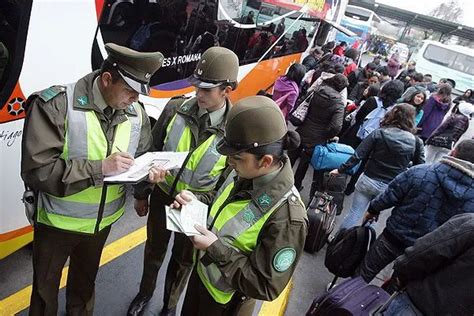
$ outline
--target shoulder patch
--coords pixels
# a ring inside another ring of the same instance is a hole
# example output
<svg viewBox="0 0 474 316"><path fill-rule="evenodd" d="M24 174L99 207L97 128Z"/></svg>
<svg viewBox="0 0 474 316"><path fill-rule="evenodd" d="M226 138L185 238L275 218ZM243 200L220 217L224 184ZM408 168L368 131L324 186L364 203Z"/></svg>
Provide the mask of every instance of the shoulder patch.
<svg viewBox="0 0 474 316"><path fill-rule="evenodd" d="M45 102L47 102L54 98L58 95L65 92L66 90L66 88L62 86L53 86L49 88L44 90L43 90L38 94L41 99Z"/></svg>
<svg viewBox="0 0 474 316"><path fill-rule="evenodd" d="M289 210L290 220L293 223L297 223L295 222L301 223L305 221L307 217L307 216L304 204L298 196L294 194L291 194L288 198L288 206Z"/></svg>
<svg viewBox="0 0 474 316"><path fill-rule="evenodd" d="M295 261L296 257L296 251L294 248L290 247L280 249L274 256L273 259L273 268L278 272L284 272L288 270L292 265Z"/></svg>

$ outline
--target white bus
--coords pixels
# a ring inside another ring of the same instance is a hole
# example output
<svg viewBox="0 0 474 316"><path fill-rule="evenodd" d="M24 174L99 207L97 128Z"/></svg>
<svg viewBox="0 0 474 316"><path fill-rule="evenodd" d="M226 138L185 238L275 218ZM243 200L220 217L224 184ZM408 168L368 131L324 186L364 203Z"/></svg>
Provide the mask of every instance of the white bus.
<svg viewBox="0 0 474 316"><path fill-rule="evenodd" d="M336 36L336 41L340 42L343 41L347 42L350 47L355 41L359 41L360 46L375 32L377 26L381 21L380 17L371 10L361 7L350 5L348 5L345 12L341 22L341 25L346 28L357 34L357 37L350 37L345 34L339 31Z"/></svg>
<svg viewBox="0 0 474 316"><path fill-rule="evenodd" d="M19 1L2 1L0 7L0 230L0 260L32 240L32 229L27 220L20 200L24 189L20 176L21 142L24 114L24 101L31 93L56 84L66 84L77 80L88 73L99 68L105 56L104 43L112 42L144 51L161 51L165 57L164 65L151 79L151 92L149 97L140 97L151 119L157 119L164 105L173 96L191 94L194 90L186 79L193 71L201 53L208 47L217 45L226 47L236 52L240 59L239 86L230 96L233 101L256 93L272 84L278 76L283 75L291 64L299 61L316 41L320 46L326 41L332 25L340 20L348 0L327 0L305 3L271 0L228 1L224 0L188 0L184 1L148 0L23 0ZM244 20L250 9L257 11L253 19ZM277 27L284 18L280 32L276 32ZM265 20L254 20L258 16L266 16Z"/></svg>
<svg viewBox="0 0 474 316"><path fill-rule="evenodd" d="M417 71L426 74L431 74L434 82L438 82L441 78L451 79L455 81L455 89L462 92L468 89L474 89L474 50L466 47L455 45L446 45L436 41L426 40L412 55L410 59L416 62L416 67Z"/></svg>

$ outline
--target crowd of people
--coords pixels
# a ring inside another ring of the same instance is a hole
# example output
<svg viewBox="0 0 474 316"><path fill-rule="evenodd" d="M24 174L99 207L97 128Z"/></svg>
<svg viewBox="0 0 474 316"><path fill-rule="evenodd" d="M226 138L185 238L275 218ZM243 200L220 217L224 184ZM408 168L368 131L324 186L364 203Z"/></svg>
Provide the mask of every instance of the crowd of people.
<svg viewBox="0 0 474 316"><path fill-rule="evenodd" d="M298 149L288 153L295 170L295 185L300 191L315 147L335 140L353 147L356 152L339 168L328 172L333 176L344 174L359 164L359 170L351 177L345 192L346 196L354 193L351 205L341 222L338 233L368 221L373 222L383 210L393 209L385 227L354 274L369 282L384 268L396 259L394 280L404 279L400 288L407 287L407 291L397 297L389 315L395 315L403 311L405 315L435 315L437 311L430 302L441 300L434 305L452 314L466 315L474 312L474 306L466 295L448 295L449 289L441 287L438 279L447 277L443 273L431 268L418 276L414 271L422 266L419 258L412 270L403 254L409 258L419 255L415 251L420 244L445 251L432 236L441 235L445 240L456 233L447 232L448 221L458 222L464 213L474 213L474 137L459 142L468 129L474 112L474 101L471 88L457 98L453 97L454 80L443 79L433 84L431 75L417 72L415 62L408 63L406 69L402 69L396 55L391 57L384 67L377 56L363 67L353 67L359 56L343 42L336 46L330 42L326 47L316 48L302 62L307 72L304 80L300 84L300 103L311 93L307 114L301 125L296 127L302 141ZM456 254L450 254L450 261L434 256L436 269L448 269L461 273L456 267L462 264L455 257L469 258L472 267L472 239L465 248L456 247ZM325 170L315 170L310 198L316 190L324 190L319 179ZM423 288L424 293L415 293L414 288ZM472 226L467 231L472 234ZM454 286L463 287L458 282ZM465 219L472 221L472 216Z"/></svg>
<svg viewBox="0 0 474 316"><path fill-rule="evenodd" d="M352 204L341 224L341 230L360 225L364 219L374 219L387 208L395 206L385 228L356 272L368 282L389 263L396 259L394 280L407 287L406 295L400 297L424 313L432 314L432 306L424 302L440 300L444 290L438 285L444 277L437 269L416 276L409 267L418 247L434 246L435 235L463 234L445 229L460 218L455 216L474 212L474 140L458 141L468 128L473 111L472 90L453 100L449 79L433 85L429 75L416 72L413 64L399 75L392 76L387 66L382 66L377 58L363 67L358 67L359 51L344 44L329 43L313 50L301 63L293 64L275 84L272 97L260 96L247 97L232 105L228 95L238 86L239 55L223 46L205 49L189 81L196 89L196 97L177 96L169 101L152 129L147 115L138 99L139 94L148 95L151 76L161 67L164 57L160 52L139 52L110 42L106 47L108 55L101 68L68 85L51 87L29 96L22 149L22 179L35 194L37 206L34 216L33 281L30 315L57 314L59 283L63 266L70 257L66 301L67 314L89 315L93 313L95 280L103 247L113 224L124 212L126 196L121 184L104 184L104 177L119 174L131 168L135 157L146 152L174 151L189 152L180 169L167 170L153 165L146 180L134 185L134 208L139 216L147 216L147 233L140 286L128 309L128 315L142 315L153 295L171 235L166 226L166 205L178 209L196 199L209 205L207 227L195 226L198 233L190 237L176 233L164 284L163 307L159 315L175 315L178 302L187 284L182 315L252 315L256 299L272 301L284 290L294 272L302 253L308 228L308 220L300 193L315 146L338 140L354 148L355 153L337 169L328 171L332 175L343 174L358 165L358 171L352 176L345 193L354 195ZM472 261L472 239L462 239L469 247L459 247L447 263L438 258L437 266L461 272L466 263L455 261L466 256ZM445 308L453 312L474 310L466 295L446 295ZM295 131L287 126L293 111L303 102L307 102L307 114ZM310 195L324 189L324 171L314 170ZM436 287L420 295L415 289Z"/></svg>

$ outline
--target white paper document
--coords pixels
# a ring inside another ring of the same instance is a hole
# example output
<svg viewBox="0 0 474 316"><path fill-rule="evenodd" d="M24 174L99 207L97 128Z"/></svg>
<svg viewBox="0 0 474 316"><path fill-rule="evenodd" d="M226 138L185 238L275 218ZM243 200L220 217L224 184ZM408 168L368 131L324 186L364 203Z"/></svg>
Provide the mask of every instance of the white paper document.
<svg viewBox="0 0 474 316"><path fill-rule="evenodd" d="M105 177L103 182L122 183L134 183L142 180L148 176L150 169L154 166L163 168L167 170L176 169L180 168L184 162L189 152L148 152L139 157L135 158L133 166L127 171L118 175Z"/></svg>
<svg viewBox="0 0 474 316"><path fill-rule="evenodd" d="M166 209L166 225L168 230L176 232L183 233L189 236L202 235L194 227L195 224L202 225L200 226L206 227L207 217L208 205L201 202L196 199L194 199L183 206L182 206L180 210L174 209L167 206Z"/></svg>

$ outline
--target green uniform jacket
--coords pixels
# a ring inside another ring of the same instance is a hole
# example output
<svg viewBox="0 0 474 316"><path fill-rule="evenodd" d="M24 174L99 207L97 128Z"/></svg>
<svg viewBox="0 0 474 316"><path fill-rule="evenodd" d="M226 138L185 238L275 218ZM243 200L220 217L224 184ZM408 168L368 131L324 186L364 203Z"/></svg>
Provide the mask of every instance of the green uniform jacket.
<svg viewBox="0 0 474 316"><path fill-rule="evenodd" d="M260 231L255 249L248 255L241 253L217 240L207 250L205 256L201 259L204 264L215 263L220 270L226 282L235 290L248 297L261 300L271 301L278 297L288 283L296 267L298 261L302 253L307 233L307 216L303 203L290 197L268 219ZM252 199L258 206L258 197L265 194L276 200L280 199L284 194L290 190L294 183L293 173L288 159L285 157L284 165L276 177L264 186L254 191L251 180L236 178L234 187L224 205L234 201ZM296 259L286 271L278 272L274 265L279 251L292 247L296 252ZM201 201L207 204L211 204L215 195L215 191L197 196ZM222 177L223 179L230 172L225 172ZM223 180L215 187L218 189Z"/></svg>
<svg viewBox="0 0 474 316"><path fill-rule="evenodd" d="M92 186L100 187L103 183L102 160L75 159L66 161L60 158L65 143L65 122L67 110L67 100L65 87L59 86L54 86L48 89L32 94L27 101L28 108L25 123L22 144L21 176L26 184L33 189L57 196L62 197L74 194ZM94 79L98 76L99 72L93 72L82 78L77 82L73 100L86 95L89 102L82 107L95 111L108 142L112 143L117 125L127 120L125 113L132 115L138 115L134 110L116 110L109 122L101 110L95 105L92 90ZM151 130L149 118L143 109L142 114L142 126L136 157L146 152L151 145Z"/></svg>
<svg viewBox="0 0 474 316"><path fill-rule="evenodd" d="M212 134L224 135L227 115L232 105L229 100L226 100L226 110L222 122L215 126L208 127L204 133L199 134L199 128L198 124L199 120L198 112L199 108L195 97L190 99L183 96L179 96L171 99L166 105L157 121L153 127L152 132L153 142L151 146L150 151L154 152L163 150L164 144L166 137L166 131L167 127L175 115L177 113L184 118L193 135L193 143L191 144L191 148L195 148L200 145L203 141L207 140ZM146 199L152 192L154 185L144 181L136 186L134 196L137 199ZM181 107L185 101L186 103L186 107Z"/></svg>

